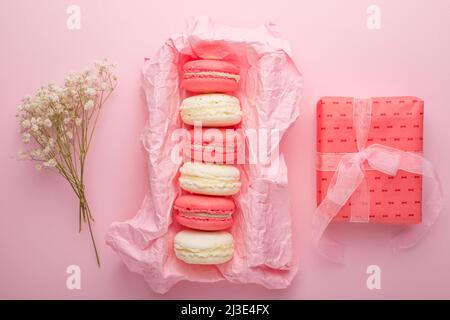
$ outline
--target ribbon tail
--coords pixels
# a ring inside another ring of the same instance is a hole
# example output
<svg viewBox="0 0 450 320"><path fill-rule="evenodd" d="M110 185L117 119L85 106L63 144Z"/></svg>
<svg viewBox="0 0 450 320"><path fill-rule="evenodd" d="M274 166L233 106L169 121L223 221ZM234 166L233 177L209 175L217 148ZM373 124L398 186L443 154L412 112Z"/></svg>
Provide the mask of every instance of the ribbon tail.
<svg viewBox="0 0 450 320"><path fill-rule="evenodd" d="M336 242L324 236L327 227L352 195L364 179L364 174L362 170L360 162L355 160L355 155L343 157L337 169L330 182L326 197L322 201L315 211L313 216L312 227L312 237L320 255L336 263L342 264L344 260L344 248Z"/></svg>
<svg viewBox="0 0 450 320"><path fill-rule="evenodd" d="M407 228L392 239L391 242L394 252L411 248L415 246L424 236L427 232L435 223L439 216L443 206L443 198L441 185L437 175L433 167L429 161L417 155L409 153L405 153L404 159L401 160L405 165L400 167L402 170L422 175L424 184L422 190L423 195L422 210L422 223Z"/></svg>
<svg viewBox="0 0 450 320"><path fill-rule="evenodd" d="M325 231L332 220L338 213L342 207L342 206L334 202L327 198L325 198L317 208L314 213L312 225L312 236L318 252L321 256L338 264L343 264L344 262L345 251L342 245L329 238L324 236Z"/></svg>

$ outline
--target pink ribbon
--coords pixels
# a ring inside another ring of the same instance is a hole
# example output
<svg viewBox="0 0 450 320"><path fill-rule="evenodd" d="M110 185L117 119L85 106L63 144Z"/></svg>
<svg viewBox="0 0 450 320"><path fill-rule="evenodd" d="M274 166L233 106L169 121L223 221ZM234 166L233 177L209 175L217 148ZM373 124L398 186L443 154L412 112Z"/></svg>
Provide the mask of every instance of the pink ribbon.
<svg viewBox="0 0 450 320"><path fill-rule="evenodd" d="M394 250L410 248L418 242L438 218L443 202L441 187L440 183L431 163L420 155L412 152L407 152L380 144L373 144L366 147L367 138L370 128L372 108L372 101L368 98L354 99L353 120L356 133L358 152L341 154L318 154L320 165L317 170L336 170L330 182L326 196L315 211L312 226L312 236L320 254L337 263L344 263L344 248L332 240L324 236L325 231L332 220L352 196L351 217L351 222L368 222L370 209L370 195L365 177L365 170L376 170L391 176L395 176L399 170L423 176L422 223L407 228L391 240ZM340 158L336 167L336 157Z"/></svg>

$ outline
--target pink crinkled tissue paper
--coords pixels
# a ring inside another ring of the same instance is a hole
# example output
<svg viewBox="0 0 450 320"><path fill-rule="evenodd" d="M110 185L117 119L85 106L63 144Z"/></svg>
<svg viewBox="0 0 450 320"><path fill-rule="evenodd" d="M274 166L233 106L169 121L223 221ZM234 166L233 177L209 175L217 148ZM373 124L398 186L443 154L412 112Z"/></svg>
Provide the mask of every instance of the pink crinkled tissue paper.
<svg viewBox="0 0 450 320"><path fill-rule="evenodd" d="M225 59L238 64L241 69L241 81L236 95L240 99L243 112L242 129L277 131L281 137L298 117L302 85L302 77L292 60L288 42L281 38L273 23L254 29L240 29L216 24L206 17L196 17L188 20L184 33L173 36L161 47L153 57L145 61L143 69L143 84L149 115L149 119L142 136L148 162L149 190L137 215L129 221L112 223L107 233L106 241L119 255L130 271L141 274L154 292L164 293L181 280L208 282L227 280L234 283L256 283L270 289L282 289L290 284L298 269L297 246L293 240L286 165L282 153L275 165L247 164L240 165L242 184L241 192L234 198L238 208L231 231L235 240L235 252L232 261L217 266L189 265L176 259L173 248L173 237L181 228L172 218L172 205L180 190L177 180L179 165L171 159L171 152L179 142L171 138L174 130L183 126L179 114L179 106L186 93L180 88L180 70L185 61L204 58ZM250 152L258 150L257 142L246 138L246 147ZM269 152L279 152L277 148L270 148Z"/></svg>

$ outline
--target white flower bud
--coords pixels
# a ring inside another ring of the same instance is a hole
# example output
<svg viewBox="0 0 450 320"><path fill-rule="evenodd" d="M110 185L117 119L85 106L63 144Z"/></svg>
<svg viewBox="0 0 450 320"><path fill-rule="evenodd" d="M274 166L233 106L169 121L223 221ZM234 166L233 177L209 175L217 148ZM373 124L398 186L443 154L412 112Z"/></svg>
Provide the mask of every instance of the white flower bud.
<svg viewBox="0 0 450 320"><path fill-rule="evenodd" d="M27 129L31 127L31 123L29 119L24 119L26 120L22 121L21 126L22 124L22 128Z"/></svg>
<svg viewBox="0 0 450 320"><path fill-rule="evenodd" d="M84 108L84 110L88 111L89 110L93 108L94 106L94 102L91 100L89 100L89 101L85 103Z"/></svg>
<svg viewBox="0 0 450 320"><path fill-rule="evenodd" d="M55 167L57 165L57 161L56 160L52 158L53 159L50 159L45 162L44 161L44 166L47 167Z"/></svg>
<svg viewBox="0 0 450 320"><path fill-rule="evenodd" d="M41 150L39 149L34 149L36 150L32 150L30 153L30 156L34 158L39 158L41 155Z"/></svg>
<svg viewBox="0 0 450 320"><path fill-rule="evenodd" d="M86 92L89 96L95 96L96 94L96 90L93 88L88 88L87 87Z"/></svg>
<svg viewBox="0 0 450 320"><path fill-rule="evenodd" d="M53 93L52 92L49 96L49 100L52 102L58 102L59 100L59 98L57 94Z"/></svg>
<svg viewBox="0 0 450 320"><path fill-rule="evenodd" d="M25 151L21 150L19 150L18 153L19 159L22 160L23 160L27 159L27 155Z"/></svg>
<svg viewBox="0 0 450 320"><path fill-rule="evenodd" d="M26 133L23 133L22 138L23 143L27 144L28 142L29 144L31 136L28 132L24 132Z"/></svg>

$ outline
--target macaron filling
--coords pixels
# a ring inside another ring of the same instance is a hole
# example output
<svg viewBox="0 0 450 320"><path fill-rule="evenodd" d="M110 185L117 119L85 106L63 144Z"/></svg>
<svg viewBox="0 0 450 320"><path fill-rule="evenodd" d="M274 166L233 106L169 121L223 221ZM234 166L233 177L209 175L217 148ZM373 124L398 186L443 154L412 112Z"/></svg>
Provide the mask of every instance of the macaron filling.
<svg viewBox="0 0 450 320"><path fill-rule="evenodd" d="M222 219L228 219L232 217L232 215L230 214L213 214L205 212L180 212L180 215L187 217L209 218Z"/></svg>
<svg viewBox="0 0 450 320"><path fill-rule="evenodd" d="M241 185L240 181L232 177L201 177L193 175L185 174L184 174L180 176L180 179L188 179L194 183L196 182L207 185L209 184L214 185L219 185L222 183L226 183L227 185L231 183L233 186L236 185Z"/></svg>
<svg viewBox="0 0 450 320"><path fill-rule="evenodd" d="M223 78L232 79L236 81L237 82L239 82L240 78L239 74L234 74L230 73L213 71L200 71L196 72L185 72L184 74L184 78L199 77L210 77Z"/></svg>

